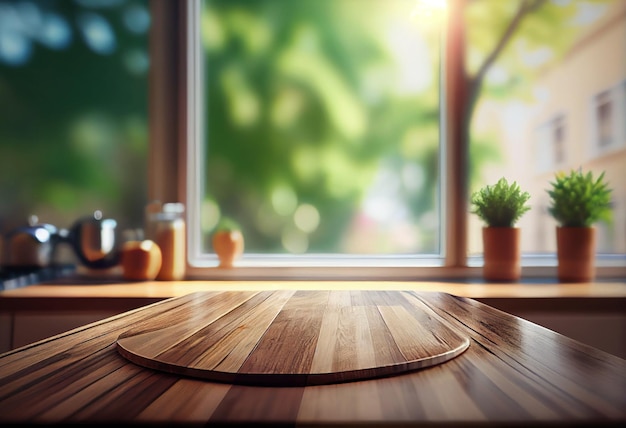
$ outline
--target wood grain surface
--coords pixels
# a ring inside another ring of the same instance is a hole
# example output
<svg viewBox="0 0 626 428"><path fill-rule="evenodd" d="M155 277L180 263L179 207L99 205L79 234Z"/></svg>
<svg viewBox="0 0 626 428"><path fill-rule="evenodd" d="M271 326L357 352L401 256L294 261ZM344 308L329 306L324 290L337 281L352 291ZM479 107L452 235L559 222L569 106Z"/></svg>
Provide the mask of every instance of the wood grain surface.
<svg viewBox="0 0 626 428"><path fill-rule="evenodd" d="M441 318L414 295L381 291L286 291L245 292L222 296L208 295L171 317L165 329L158 320L122 334L117 341L118 351L129 360L146 367L209 380L248 385L293 386L317 385L366 379L403 373L445 362L461 354L469 345L469 339L456 333Z"/></svg>
<svg viewBox="0 0 626 428"><path fill-rule="evenodd" d="M211 300L216 312L241 298L240 292L201 292L166 300L91 324L0 355L0 425L21 424L102 424L113 423L169 426L179 424L187 426L261 424L271 426L524 426L540 424L544 426L621 425L626 421L626 361L471 299L438 292L387 291L389 299L417 299L449 325L452 330L470 339L471 344L464 353L444 363L399 375L359 381L322 385L286 387L238 385L192 378L141 367L121 356L115 343L119 337L173 326L172 320L187 312L187 319L207 317L206 302ZM299 307L313 306L317 301L305 299ZM310 317L295 310L293 316ZM391 349L382 348L381 352L393 353Z"/></svg>

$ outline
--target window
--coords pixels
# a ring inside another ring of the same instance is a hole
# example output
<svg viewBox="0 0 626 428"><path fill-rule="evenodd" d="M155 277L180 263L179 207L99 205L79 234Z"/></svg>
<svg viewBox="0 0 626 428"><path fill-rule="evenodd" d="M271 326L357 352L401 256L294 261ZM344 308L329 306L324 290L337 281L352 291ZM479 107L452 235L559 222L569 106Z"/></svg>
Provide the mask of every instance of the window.
<svg viewBox="0 0 626 428"><path fill-rule="evenodd" d="M369 8L405 6L407 2L302 1L288 11L269 0L243 3L206 0L195 4L198 26L195 41L197 68L192 73L205 88L189 105L199 107L204 115L193 117L195 142L187 156L194 166L189 171L190 245L192 267L207 275L217 262L208 239L221 214L240 220L250 242L236 272L215 273L227 276L264 275L331 276L343 271L349 276L403 276L472 274L471 266L480 265L479 226L464 203L450 204L474 189L503 175L519 182L535 196L534 214L521 224L530 238L525 245L527 273L532 266L554 265L553 228L546 219L544 194L555 168L586 166L578 156L582 121L588 81L576 82L586 73L572 73L571 57L593 66L590 55L602 45L614 50L615 39L606 40L597 32L623 3L612 1L589 7L576 3L549 3L546 10L524 10L522 2L469 2L465 7L466 32L465 46L467 81L460 79L454 60L454 27L443 25L440 33L425 45L433 62L420 61L421 67L444 70L428 96L437 99L434 104L404 100L411 121L428 116L434 126L411 133L411 125L395 133L414 137L416 151L436 147L429 162L418 164L416 170L402 168L404 152L366 158L355 149L363 143L353 138L341 142L349 149L336 159L307 145L316 139L330 138L322 125L338 111L349 112L356 102L362 109L372 99L379 101L387 95L375 86L391 78L372 79L376 72L346 85L351 88L375 88L369 97L351 103L342 98L347 92L338 82L346 81L330 73L337 60L356 77L367 67L348 56L373 53L357 35L372 15L385 16L384 12L360 14L349 8L358 2L361 13ZM311 192L298 190L293 177L299 173L315 177L315 189L333 198L324 175L314 175L325 167L334 173L339 190L366 182L369 190L359 193L358 203L334 199L337 216L323 214ZM371 144L390 144L384 133L407 113L400 108L387 117L381 112L366 114L367 121L352 113L332 123L346 134L364 128ZM375 209L392 214L377 225L388 234L405 211L409 220L398 235L406 240L387 247L375 241L378 236L361 233L372 224L360 223L359 210L366 210L369 195ZM409 203L394 205L388 201L409 188L402 188L403 173L407 173L413 183L423 181L425 173L437 177L431 186L417 191L416 197L430 198L433 209L423 218L407 210ZM542 135L548 140L551 162L541 171L531 175L534 143L530 124L540 120L549 117ZM456 104L465 103L470 109L468 153L450 135L462 129L463 118L455 115ZM501 50L490 31L500 35L518 13L524 18ZM280 229L277 213L295 232L291 239L279 232L268 245L262 243L261 235ZM313 236L330 220L342 225L329 234L335 241L332 245ZM362 175L353 163L366 160L376 165L376 173ZM356 225L364 228L354 235L363 239L350 246L341 237ZM422 230L428 230L436 245L415 244L415 237ZM376 37L380 50L384 42L382 26L363 31ZM617 171L607 174L612 183L621 190ZM327 55L320 48L330 37L333 50ZM419 58L420 44L410 46L405 38L405 45ZM625 27L623 20L610 20L618 32ZM310 79L322 75L330 89ZM330 93L337 97L332 108L324 97ZM295 159L289 150L296 147L304 154ZM294 55L295 47L304 47L309 53ZM466 162L468 179L458 180ZM450 89L449 84L463 86L466 93ZM451 2L450 13L460 6L465 2ZM304 112L312 114L317 120L302 120ZM435 147L424 140L428 138L437 138ZM375 192L378 183L386 183L379 194ZM449 256L465 252L469 259ZM569 29L553 36L560 26ZM617 263L623 267L623 257L618 255ZM428 2L408 2L414 7ZM568 111L567 120L557 111ZM294 171L294 164L301 165L302 171ZM351 36L344 40L339 36L345 32ZM336 25L334 19L351 24ZM254 192L245 186L259 186ZM541 240L534 240L541 228ZM195 96L199 87L191 86Z"/></svg>
<svg viewBox="0 0 626 428"><path fill-rule="evenodd" d="M611 145L615 137L614 134L613 124L614 120L614 107L609 92L603 92L596 97L595 102L595 119L597 126L597 131L595 137L597 144L600 148L606 147Z"/></svg>
<svg viewBox="0 0 626 428"><path fill-rule="evenodd" d="M626 81L620 83L593 96L591 103L592 112L591 125L591 156L601 156L607 153L611 153L625 146L626 146L626 124L618 119L624 117L626 113Z"/></svg>
<svg viewBox="0 0 626 428"><path fill-rule="evenodd" d="M602 223L596 225L600 230L597 248L598 265L612 261L625 266L624 249L626 217L620 203L626 192L626 153L622 131L624 113L621 94L626 73L626 1L588 1L546 2L532 10L523 7L530 2L493 2L477 0L468 3L466 16L468 24L467 66L470 75L482 77L470 127L470 152L477 155L471 158L470 188L475 189L498 180L502 176L514 181L531 194L531 210L517 222L522 234L523 265L529 266L547 263L554 256L556 223L547 211L549 200L546 190L557 172L580 168L598 175L602 170L614 190L613 222L609 226ZM480 225L473 216L468 215L469 249L471 255L478 257L483 249L476 230ZM514 16L520 17L516 27L507 27ZM510 35L509 39L494 39L493 33ZM478 154L484 159L482 167L475 163Z"/></svg>
<svg viewBox="0 0 626 428"><path fill-rule="evenodd" d="M205 82L207 95L205 123L205 194L201 203L202 231L206 237L222 216L228 216L242 224L249 253L308 254L438 254L439 211L437 197L440 130L439 101L439 29L430 29L419 15L408 19L416 4L411 0L366 1L342 0L258 1L251 5L221 0L205 0L201 14L203 22L202 47L206 59Z"/></svg>
<svg viewBox="0 0 626 428"><path fill-rule="evenodd" d="M80 0L62 2L0 1L0 227L3 233L35 213L43 221L66 227L78 217L99 209L123 223L122 228L140 228L148 200L186 203L191 276L241 278L444 278L480 275L481 254L480 223L467 209L469 192L504 175L531 192L533 208L521 221L525 276L552 274L541 267L555 267L553 224L546 211L545 189L556 170L580 167L604 171L615 188L615 223L603 231L598 255L599 275L625 275L626 197L626 126L622 120L626 95L625 57L626 1L550 1L535 9L525 9L523 1L449 0L447 10L443 0L306 0L289 2L274 0L191 0L183 2L140 0ZM218 264L210 243L210 234L222 215L233 217L245 227L246 251L239 268L228 272L212 269ZM611 134L611 157L589 153L589 139Z"/></svg>
<svg viewBox="0 0 626 428"><path fill-rule="evenodd" d="M228 217L240 223L245 237L246 264L337 263L405 263L409 265L426 258L433 260L441 257L440 163L441 119L440 85L442 26L433 22L443 10L416 10L415 1L304 0L290 3L271 0L242 3L218 0L204 0L200 6L202 73L206 94L200 147L201 191L198 207L201 240L195 245L209 265L216 263L209 237L222 217Z"/></svg>

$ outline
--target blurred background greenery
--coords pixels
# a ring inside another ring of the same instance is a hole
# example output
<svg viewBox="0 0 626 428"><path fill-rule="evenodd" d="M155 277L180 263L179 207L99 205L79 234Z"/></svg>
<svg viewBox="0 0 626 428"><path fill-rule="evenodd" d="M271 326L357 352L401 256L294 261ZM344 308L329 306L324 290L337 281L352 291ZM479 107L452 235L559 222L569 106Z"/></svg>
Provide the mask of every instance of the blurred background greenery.
<svg viewBox="0 0 626 428"><path fill-rule="evenodd" d="M263 0L259 2L212 0L204 1L202 23L207 88L206 159L206 198L203 210L204 232L209 233L222 214L238 219L244 230L247 253L409 253L438 251L439 215L438 196L439 154L440 64L441 26L420 25L418 17L411 17L416 2L403 0L381 1L330 0L300 1Z"/></svg>
<svg viewBox="0 0 626 428"><path fill-rule="evenodd" d="M442 110L442 53L444 48L446 2L433 0L313 0L287 1L203 0L202 24L207 88L205 195L202 217L204 234L209 235L222 214L237 219L243 227L249 253L438 254L441 249L441 192L440 169ZM559 61L585 25L574 21L593 2L533 0L477 0L465 3L468 99L463 132L469 142L469 190L485 184L484 170L493 164L505 174L506 141L496 134L472 129L477 106L488 100L527 101L533 98L533 79L551 64ZM543 52L543 61L525 61L528 56ZM504 119L493 117L494 124Z"/></svg>
<svg viewBox="0 0 626 428"><path fill-rule="evenodd" d="M442 185L440 175L442 88L445 0L204 0L201 19L206 78L205 177L202 210L202 233L208 238L223 215L235 219L244 231L247 253L437 254L441 251ZM28 214L39 214L40 220L66 228L74 219L99 209L126 227L142 227L147 185L148 39L150 24L149 0L76 0L54 1L0 0L0 231L25 223ZM497 134L473 129L474 112L486 100L529 100L534 77L565 54L584 25L572 24L586 4L600 4L606 0L473 0L464 14L467 27L467 81L471 96L466 109L470 159L468 189L485 185L485 169L503 168L507 147ZM524 62L525 54L546 53L540 62ZM209 238L205 250L211 252Z"/></svg>
<svg viewBox="0 0 626 428"><path fill-rule="evenodd" d="M238 220L245 232L247 253L411 253L439 251L439 212L438 193L440 125L440 56L442 27L410 15L415 11L415 1L308 0L288 2L279 0L249 1L206 0L202 17L207 89L206 154L206 196L202 219L207 236L223 214Z"/></svg>
<svg viewBox="0 0 626 428"><path fill-rule="evenodd" d="M59 227L69 227L73 221L98 209L106 216L115 218L128 227L141 227L146 200L148 83L148 38L150 23L148 0L18 1L0 1L0 229L6 231L25 224L30 214L38 215L40 221L54 224Z"/></svg>

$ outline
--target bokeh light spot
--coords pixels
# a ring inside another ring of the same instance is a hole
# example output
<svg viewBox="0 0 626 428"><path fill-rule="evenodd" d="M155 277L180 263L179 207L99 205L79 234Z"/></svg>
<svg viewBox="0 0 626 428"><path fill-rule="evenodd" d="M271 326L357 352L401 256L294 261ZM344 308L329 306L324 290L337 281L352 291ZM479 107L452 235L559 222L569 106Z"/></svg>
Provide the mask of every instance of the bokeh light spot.
<svg viewBox="0 0 626 428"><path fill-rule="evenodd" d="M316 230L319 225L320 220L320 216L319 212L316 207L310 204L301 204L296 210L294 214L294 222L297 227L302 231L306 233L311 233Z"/></svg>
<svg viewBox="0 0 626 428"><path fill-rule="evenodd" d="M308 248L309 243L307 235L301 231L291 227L283 229L282 237L281 241L284 248L289 252L295 254L300 254L305 253Z"/></svg>
<svg viewBox="0 0 626 428"><path fill-rule="evenodd" d="M78 18L78 23L84 38L85 43L95 52L101 54L109 54L115 51L116 45L116 39L112 28L108 21L98 14L86 12L81 14Z"/></svg>
<svg viewBox="0 0 626 428"><path fill-rule="evenodd" d="M280 215L285 216L291 215L296 208L297 204L297 197L295 193L291 187L284 185L275 188L271 195L271 200L272 206L275 212Z"/></svg>

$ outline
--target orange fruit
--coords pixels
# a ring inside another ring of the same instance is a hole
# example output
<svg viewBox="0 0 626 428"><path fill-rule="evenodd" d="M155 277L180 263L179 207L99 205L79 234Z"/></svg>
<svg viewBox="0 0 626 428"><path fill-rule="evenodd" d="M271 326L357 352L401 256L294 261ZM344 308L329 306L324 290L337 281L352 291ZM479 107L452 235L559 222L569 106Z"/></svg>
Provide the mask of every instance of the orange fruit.
<svg viewBox="0 0 626 428"><path fill-rule="evenodd" d="M159 272L162 262L162 253L158 245L151 240L144 240L142 241L129 241L124 243L121 250L121 262L123 277L128 280L154 280Z"/></svg>

